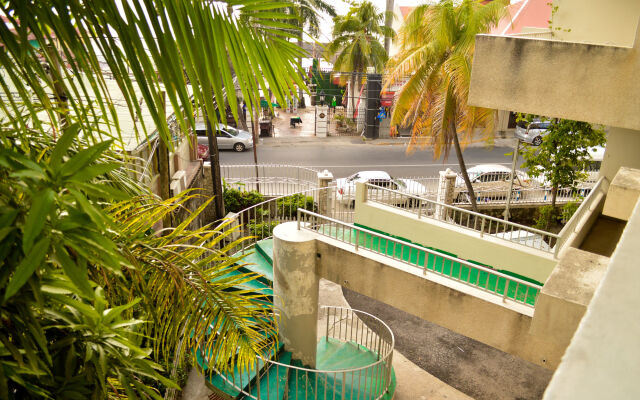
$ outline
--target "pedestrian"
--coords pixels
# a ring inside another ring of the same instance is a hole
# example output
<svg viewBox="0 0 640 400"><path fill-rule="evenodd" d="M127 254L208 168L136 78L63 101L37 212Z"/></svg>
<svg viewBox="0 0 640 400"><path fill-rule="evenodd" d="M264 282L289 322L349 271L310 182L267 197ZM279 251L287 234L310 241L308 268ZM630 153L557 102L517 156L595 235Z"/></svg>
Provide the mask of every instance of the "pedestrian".
<svg viewBox="0 0 640 400"><path fill-rule="evenodd" d="M335 96L332 96L331 104L331 108L335 111L336 105L336 100Z"/></svg>
<svg viewBox="0 0 640 400"><path fill-rule="evenodd" d="M320 105L323 106L324 106L325 98L325 94L323 90L321 90L319 94L320 101Z"/></svg>
<svg viewBox="0 0 640 400"><path fill-rule="evenodd" d="M247 106L245 101L243 101L242 106L243 119L244 119L246 125L246 118L247 110Z"/></svg>

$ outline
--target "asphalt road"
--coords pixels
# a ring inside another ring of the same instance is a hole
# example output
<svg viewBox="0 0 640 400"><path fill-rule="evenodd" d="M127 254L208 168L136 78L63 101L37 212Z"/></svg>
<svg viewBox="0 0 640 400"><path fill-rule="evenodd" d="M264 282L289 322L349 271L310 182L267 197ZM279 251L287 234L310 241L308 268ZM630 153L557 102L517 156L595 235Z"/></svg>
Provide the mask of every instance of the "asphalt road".
<svg viewBox="0 0 640 400"><path fill-rule="evenodd" d="M395 176L436 176L440 170L448 168L458 172L459 168L455 155L452 151L447 161L434 160L432 150L417 150L411 154L407 153L406 143L390 144L377 144L373 142L361 143L358 138L350 141L328 143L319 141L308 143L269 143L258 146L258 164L285 164L309 166L329 169L336 178L348 176L358 171L377 169L384 170ZM511 147L494 147L490 149L480 146L468 147L464 153L467 167L483 163L511 164L511 156L504 155L513 151ZM232 151L220 151L221 164L253 164L253 151L249 149L242 153L236 153Z"/></svg>

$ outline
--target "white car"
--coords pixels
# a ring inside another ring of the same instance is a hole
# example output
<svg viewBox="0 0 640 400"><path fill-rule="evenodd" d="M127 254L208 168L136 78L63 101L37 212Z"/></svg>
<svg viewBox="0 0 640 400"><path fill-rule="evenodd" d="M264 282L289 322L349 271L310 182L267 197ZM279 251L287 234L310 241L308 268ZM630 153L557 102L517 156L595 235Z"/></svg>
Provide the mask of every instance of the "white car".
<svg viewBox="0 0 640 400"><path fill-rule="evenodd" d="M509 188L509 179L511 172L511 168L498 164L481 164L467 170L468 175L475 193L479 200L492 201L502 201L506 199ZM522 196L522 189L532 188L540 186L538 182L529 178L525 172L516 169L515 173L512 190L516 192L516 197ZM465 183L463 177L459 174L456 180L455 198L457 202L467 203L470 201Z"/></svg>
<svg viewBox="0 0 640 400"><path fill-rule="evenodd" d="M247 131L242 130L226 125L219 124L216 126L212 127L216 137L219 149L232 149L237 152L241 152L248 148L253 148L253 139L252 134ZM199 145L209 146L206 130L206 124L201 123L196 125L196 133Z"/></svg>
<svg viewBox="0 0 640 400"><path fill-rule="evenodd" d="M418 196L427 194L427 188L423 185L415 180L398 178L392 178L386 171L360 171L346 178L341 178L336 180L337 191L336 196L341 203L353 206L355 201L356 182L368 183L383 188L389 189L406 194ZM407 200L405 196L387 191L382 191L373 194L385 199L385 202L400 202L405 203Z"/></svg>
<svg viewBox="0 0 640 400"><path fill-rule="evenodd" d="M542 143L543 137L547 135L549 131L548 130L551 124L549 121L543 121L537 120L530 123L523 121L518 122L515 131L515 137L527 143L529 143L535 146L539 146Z"/></svg>

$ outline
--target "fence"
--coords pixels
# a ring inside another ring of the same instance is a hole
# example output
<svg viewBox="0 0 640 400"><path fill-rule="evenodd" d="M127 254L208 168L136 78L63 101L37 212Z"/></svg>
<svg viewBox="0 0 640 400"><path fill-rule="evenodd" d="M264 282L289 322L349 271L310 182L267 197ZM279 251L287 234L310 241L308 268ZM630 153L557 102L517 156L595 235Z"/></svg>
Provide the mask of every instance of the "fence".
<svg viewBox="0 0 640 400"><path fill-rule="evenodd" d="M511 242L519 243L524 246L547 252L557 254L558 247L554 248L559 236L554 234L471 211L420 197L365 183L366 193L366 200L387 205L413 213L419 218L429 218L477 232L481 237L487 235Z"/></svg>
<svg viewBox="0 0 640 400"><path fill-rule="evenodd" d="M410 265L422 270L423 274L433 273L500 297L504 300L508 299L529 307L534 307L536 297L542 287L538 285L501 273L490 268L475 264L440 252L416 245L343 222L304 210L298 210L298 229L308 230L354 246L355 252L361 248Z"/></svg>
<svg viewBox="0 0 640 400"><path fill-rule="evenodd" d="M277 362L268 357L258 357L253 367L257 371L253 380L241 373L229 376L221 374L222 378L241 392L246 398L268 400L283 398L281 394L293 391L297 400L336 399L381 399L386 393L392 381L392 359L395 342L392 331L383 321L368 313L356 310L332 306L322 306L318 316L326 321L325 336L322 340L356 344L360 352L365 348L375 356L376 361L360 367L334 370L311 369ZM281 377L287 377L281 385ZM275 374L276 379L270 379Z"/></svg>
<svg viewBox="0 0 640 400"><path fill-rule="evenodd" d="M307 167L287 165L269 164L264 164L254 165L251 164L247 165L220 165L220 172L225 183L230 187L239 189L245 191L255 190L267 196L272 196L287 195L311 189L317 187L317 175L319 171L315 169Z"/></svg>
<svg viewBox="0 0 640 400"><path fill-rule="evenodd" d="M551 188L542 187L538 188L512 189L511 204L524 204L547 203L551 203L552 193ZM482 190L474 191L477 204L493 204L504 205L508 194L508 186L504 188L486 190ZM558 189L556 203L565 203L573 201L580 201L592 191L590 187L577 188L579 189L567 188L562 188ZM470 199L467 190L459 191L454 198L454 204L470 204Z"/></svg>

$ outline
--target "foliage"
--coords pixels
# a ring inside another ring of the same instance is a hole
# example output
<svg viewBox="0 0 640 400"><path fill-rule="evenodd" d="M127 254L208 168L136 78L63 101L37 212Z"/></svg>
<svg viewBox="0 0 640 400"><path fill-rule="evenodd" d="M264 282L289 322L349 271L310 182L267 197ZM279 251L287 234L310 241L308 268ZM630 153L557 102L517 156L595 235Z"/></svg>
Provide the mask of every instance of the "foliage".
<svg viewBox="0 0 640 400"><path fill-rule="evenodd" d="M273 315L264 295L229 289L255 278L251 273L231 276L242 259L225 254L239 243L228 240L233 229L204 227L193 231L187 228L208 202L175 227L156 233L151 228L197 195L191 193L161 202L129 178L125 156L114 155L108 148L125 149L124 135L148 136L153 129L169 148L173 147L164 103L172 108L183 132L195 124L196 110L217 122L216 107L227 100L237 118L236 84L251 109L260 91L271 90L282 104L294 85L305 86L294 63L301 50L282 37L297 38L296 26L278 20L291 18L276 11L283 2L231 0L226 2L146 0L91 2L79 0L8 0L0 3L0 11L8 21L0 25L3 49L0 53L0 125L0 398L102 399L107 398L162 398L157 387L177 387L167 377L172 361L196 348L216 357L209 357L209 364L225 371L233 360L242 370L255 361L255 354L274 344L264 338L274 335ZM128 114L134 122L134 132L124 131L118 115ZM253 25L246 25L230 13L251 14ZM40 44L36 49L27 42L31 38ZM268 33L281 28L278 35Z"/></svg>
<svg viewBox="0 0 640 400"><path fill-rule="evenodd" d="M604 146L606 139L604 131L598 128L593 128L591 124L585 122L560 119L561 120L552 120L548 132L539 147L523 147L522 152L524 159L523 167L528 169L529 176L542 178L552 189L552 205L555 205L558 187L575 187L576 183L586 177L586 171L591 160L589 149L595 146ZM528 115L519 118L531 121L536 116Z"/></svg>
<svg viewBox="0 0 640 400"><path fill-rule="evenodd" d="M383 45L379 41L386 36L395 37L395 32L384 25L385 13L380 13L373 3L366 1L352 5L347 15L334 17L333 39L327 49L327 60L335 56L334 70L349 72L366 72L368 67L373 67L377 72L382 71L387 58Z"/></svg>
<svg viewBox="0 0 640 400"><path fill-rule="evenodd" d="M245 191L225 185L225 189L223 193L225 209L228 212L237 213L245 209L262 202L265 200L263 195L256 191Z"/></svg>
<svg viewBox="0 0 640 400"><path fill-rule="evenodd" d="M323 0L294 0L295 11L298 17L299 23L302 29L306 29L308 34L314 38L318 37L321 23L319 17L319 13L323 12L332 17L336 16L335 7L330 3L326 2ZM300 39L303 38L301 34Z"/></svg>
<svg viewBox="0 0 640 400"><path fill-rule="evenodd" d="M299 208L314 212L317 210L317 206L315 205L313 197L303 194L300 193L284 197L277 199L277 208L280 214L286 216L295 216Z"/></svg>
<svg viewBox="0 0 640 400"><path fill-rule="evenodd" d="M563 206L561 214L561 218L563 223L564 223L568 222L580 206L580 203L574 201L570 201Z"/></svg>
<svg viewBox="0 0 640 400"><path fill-rule="evenodd" d="M544 230L548 230L552 226L558 223L560 220L558 211L555 206L549 205L544 205L538 209L538 217L534 220L535 222L533 227L537 229Z"/></svg>
<svg viewBox="0 0 640 400"><path fill-rule="evenodd" d="M259 240L273 236L273 230L276 226L280 224L280 221L274 220L270 221L266 220L257 221L256 219L252 219L248 224L249 230L251 235L256 236L258 240Z"/></svg>
<svg viewBox="0 0 640 400"><path fill-rule="evenodd" d="M476 210L475 198L462 156L463 149L473 138L476 128L482 129L486 140L491 140L494 130L494 110L470 106L468 100L475 35L488 32L506 12L507 1L501 0L484 5L480 2L472 0L444 0L437 5L420 5L408 16L398 34L399 53L387 64L388 75L385 81L383 90L397 84L402 84L391 117L391 125L413 126L410 148L433 146L435 158L447 157L453 144L463 176L472 201L472 207Z"/></svg>

